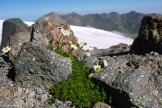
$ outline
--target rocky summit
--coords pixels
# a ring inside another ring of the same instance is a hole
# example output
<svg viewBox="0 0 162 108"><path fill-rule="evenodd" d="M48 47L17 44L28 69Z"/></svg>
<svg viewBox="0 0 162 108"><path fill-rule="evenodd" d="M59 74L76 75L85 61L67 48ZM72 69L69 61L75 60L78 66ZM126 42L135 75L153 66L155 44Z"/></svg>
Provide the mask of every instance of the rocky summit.
<svg viewBox="0 0 162 108"><path fill-rule="evenodd" d="M50 88L55 85L59 85L60 81L66 82L69 76L73 74L73 67L75 66L77 71L77 63L73 64L72 60L66 57L61 56L54 51L49 50L49 45L56 46L58 41L63 45L67 42L71 41L71 43L77 43L77 39L67 24L61 24L52 22L44 21L37 22L31 26L23 25L23 29L16 30L18 25L24 24L18 19L11 19L4 22L5 31L9 31L6 33L4 32L2 36L3 46L7 45L11 46L12 52L12 56L17 55L14 61L7 56L3 54L0 55L0 107L6 107L10 106L15 107L44 108L74 108L76 107L73 100L63 100L55 99L54 103L49 104L49 100L51 97ZM99 101L93 104L92 108L158 108L162 108L162 66L161 35L162 17L156 14L145 16L142 22L141 27L137 38L131 46L122 43L118 45L105 49L94 49L93 51L89 51L90 56L84 56L85 52L83 49L81 53L75 54L79 59L83 61L82 63L90 68L90 74L87 74L86 78L88 78L96 84L100 82L99 90L101 86L106 93L106 95L109 100L104 103ZM68 36L63 37L58 30L59 27L70 30L72 33ZM93 71L94 65L101 65L97 71ZM14 20L18 20L16 24L12 24ZM65 44L65 48L61 47L67 51L68 49Z"/></svg>

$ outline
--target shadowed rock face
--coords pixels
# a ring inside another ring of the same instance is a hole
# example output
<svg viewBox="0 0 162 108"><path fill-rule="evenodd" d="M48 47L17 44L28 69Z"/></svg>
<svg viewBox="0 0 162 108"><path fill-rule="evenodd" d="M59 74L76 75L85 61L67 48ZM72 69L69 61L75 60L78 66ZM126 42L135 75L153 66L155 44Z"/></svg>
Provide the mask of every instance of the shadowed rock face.
<svg viewBox="0 0 162 108"><path fill-rule="evenodd" d="M152 51L156 51L157 52L162 53L162 49L161 51L162 45L162 16L157 14L151 14L153 15L149 15L145 17L144 17L141 23L140 30L137 38L135 39L133 43L130 51L133 53L138 54L142 54L147 53Z"/></svg>
<svg viewBox="0 0 162 108"><path fill-rule="evenodd" d="M97 63L95 62L101 63L98 61L102 60L106 60L107 62L107 67L101 69L101 72L97 73L90 73L89 78L97 82L101 82L105 88L107 92L111 94L112 98L112 105L116 108L125 108L138 107L155 108L153 107L161 108L162 93L161 89L162 79L162 73L161 69L162 65L162 56L155 52L151 52L150 54L142 55L135 55L125 54L124 55L122 51L119 53L115 54L113 53L114 56L110 56L113 51L114 50L108 50L107 52L107 56L103 56L100 54L101 56L97 55L99 57L93 56L84 59L86 65L92 68Z"/></svg>
<svg viewBox="0 0 162 108"><path fill-rule="evenodd" d="M15 81L15 85L22 87L40 87L47 90L58 82L64 80L66 80L69 74L70 75L72 73L71 66L71 62L69 58L66 58L59 55L52 51L48 50L47 49L37 45L37 44L29 42L23 45L22 48L19 59L15 62L14 61L15 69L15 74L16 72Z"/></svg>
<svg viewBox="0 0 162 108"><path fill-rule="evenodd" d="M23 21L21 19L17 18L11 18L13 19L9 19L3 22L2 38L0 50L1 53L2 48L7 46L9 41L10 36L14 34L16 31L25 29L27 26L24 22L23 24Z"/></svg>

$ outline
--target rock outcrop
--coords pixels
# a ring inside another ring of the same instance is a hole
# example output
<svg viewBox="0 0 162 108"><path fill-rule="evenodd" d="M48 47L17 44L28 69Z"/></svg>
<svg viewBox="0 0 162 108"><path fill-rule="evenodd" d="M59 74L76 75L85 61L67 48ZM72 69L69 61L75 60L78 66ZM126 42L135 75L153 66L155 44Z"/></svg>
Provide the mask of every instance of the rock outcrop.
<svg viewBox="0 0 162 108"><path fill-rule="evenodd" d="M2 39L1 46L1 50L4 46L5 48L8 44L10 46L12 50L12 54L15 56L19 53L21 48L24 43L29 42L33 42L40 45L40 46L48 48L47 47L50 45L56 47L58 41L61 46L62 44L62 48L67 51L69 47L69 44L67 44L69 41L73 43L77 43L78 39L74 36L73 32L67 24L63 24L51 22L45 21L39 21L35 23L31 26L28 26L25 24L19 19L10 19L5 21L4 20L3 29ZM64 35L60 32L59 27L70 30L71 34L70 36L62 36Z"/></svg>
<svg viewBox="0 0 162 108"><path fill-rule="evenodd" d="M96 49L91 51L91 55L94 56L100 57L101 56L108 56L119 55L123 54L123 55L128 53L130 50L130 46L129 46L126 44L120 43L120 44L112 46L112 47L104 49Z"/></svg>
<svg viewBox="0 0 162 108"><path fill-rule="evenodd" d="M26 28L26 29L19 31L16 32L10 36L9 40L9 44L7 44L11 47L12 51L12 55L17 56L20 52L22 45L27 42L30 42L31 38L31 33L29 28Z"/></svg>
<svg viewBox="0 0 162 108"><path fill-rule="evenodd" d="M94 104L93 107L94 108L110 108L112 107L106 104L101 102L98 102Z"/></svg>
<svg viewBox="0 0 162 108"><path fill-rule="evenodd" d="M21 87L40 87L47 90L58 82L64 80L66 80L69 74L70 75L72 73L71 64L71 62L69 58L66 58L57 54L52 51L48 50L45 48L38 46L37 45L37 44L29 42L24 44L21 50L20 56L16 62L14 62L15 70L15 75L16 73L15 80L15 85Z"/></svg>
<svg viewBox="0 0 162 108"><path fill-rule="evenodd" d="M105 56L100 56L98 57L94 56L87 58L84 59L87 66L91 67L92 68L96 62L97 62L102 59L107 61L107 66L108 67L102 68L101 72L97 73L90 73L89 78L97 82L100 81L103 85L109 94L110 93L112 96L112 105L116 108L124 108L137 107L156 108L160 108L162 104L162 93L161 89L162 79L161 80L162 74L161 67L162 59L162 55L160 55L156 52L152 52L148 54L144 55L139 55L121 54L123 53L122 51L120 56L119 54L112 56L109 55ZM111 52L108 53L111 54Z"/></svg>
<svg viewBox="0 0 162 108"><path fill-rule="evenodd" d="M142 54L147 53L153 51L155 51L159 53L162 53L162 25L162 16L157 14L153 14L151 15L145 16L142 21L141 24L138 36L134 41L131 47L131 52L137 54Z"/></svg>
<svg viewBox="0 0 162 108"><path fill-rule="evenodd" d="M27 26L21 19L17 18L11 18L13 19L9 19L3 22L3 25L2 38L0 50L1 51L3 47L6 47L9 43L8 44L10 36L14 34L16 31L20 31L26 28Z"/></svg>
<svg viewBox="0 0 162 108"><path fill-rule="evenodd" d="M74 35L72 31L71 35L67 37L63 37L61 33L62 38L58 37L59 30L58 27L62 27L65 28L70 26L64 24L45 22L37 22L31 26L28 26L19 19L10 19L5 21L4 20L3 29L2 44L1 49L8 45L11 47L12 53L9 57L2 54L0 54L0 93L1 91L0 98L0 106L9 107L7 106L16 107L26 107L43 108L47 107L52 108L63 107L68 108L72 107L72 102L66 101L65 102L61 101L56 102L51 105L48 103L48 99L52 96L49 93L49 89L54 85L63 80L66 80L72 72L71 66L72 66L70 59L62 56L54 52L47 49L50 44L55 46L59 38L61 43L61 44L65 42L71 41L73 43L77 43L77 39ZM16 62L11 62L9 58L14 56L17 57ZM59 103L62 102L62 104Z"/></svg>
<svg viewBox="0 0 162 108"><path fill-rule="evenodd" d="M69 45L66 44L69 42L69 41L73 43L74 45L74 43L76 44L78 40L74 35L73 31L71 30L69 25L65 24L58 23L45 21L37 21L39 22L35 22L45 28L47 28L52 34L53 38L52 45L54 46L58 45L57 44L58 41L62 46L63 44L63 49L66 50L68 49ZM71 34L68 36L63 36L63 35L60 31L59 29L60 27L66 30L68 30L66 29L70 30Z"/></svg>
<svg viewBox="0 0 162 108"><path fill-rule="evenodd" d="M31 37L30 41L35 43L43 47L46 47L47 48L49 44L51 44L53 41L53 37L49 29L44 26L43 27L40 23L39 25L39 22L37 22L31 26L32 31L31 32Z"/></svg>

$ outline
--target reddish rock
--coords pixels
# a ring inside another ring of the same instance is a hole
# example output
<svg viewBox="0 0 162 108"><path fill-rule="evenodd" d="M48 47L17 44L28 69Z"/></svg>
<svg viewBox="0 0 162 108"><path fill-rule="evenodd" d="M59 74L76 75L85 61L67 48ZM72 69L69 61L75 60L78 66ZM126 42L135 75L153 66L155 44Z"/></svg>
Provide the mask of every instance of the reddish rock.
<svg viewBox="0 0 162 108"><path fill-rule="evenodd" d="M67 44L70 40L73 44L76 43L77 43L78 39L75 37L73 32L70 28L69 25L65 24L58 23L45 21L40 21L36 23L40 24L40 25L45 27L52 33L53 37L53 41L52 44L55 48L57 44L57 42L58 42L63 45L63 47L66 51L68 49L69 45ZM60 32L59 28L62 27L64 29L69 29L71 33L69 36L62 36L64 35Z"/></svg>

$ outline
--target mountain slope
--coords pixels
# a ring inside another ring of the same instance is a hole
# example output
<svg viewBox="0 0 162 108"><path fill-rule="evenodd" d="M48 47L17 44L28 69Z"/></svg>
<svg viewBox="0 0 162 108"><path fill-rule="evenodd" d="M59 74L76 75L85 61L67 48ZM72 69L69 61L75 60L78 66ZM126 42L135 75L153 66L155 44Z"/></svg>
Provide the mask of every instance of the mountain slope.
<svg viewBox="0 0 162 108"><path fill-rule="evenodd" d="M85 26L89 26L105 30L112 31L118 31L123 33L132 34L137 34L139 29L142 18L146 15L144 14L138 13L134 11L132 11L130 12L125 14L121 14L114 12L108 13L110 14L105 13L101 14L89 14L82 16L76 13L62 14L53 13L53 12L42 17L37 20L43 20L54 21L63 23L67 23L71 25Z"/></svg>

